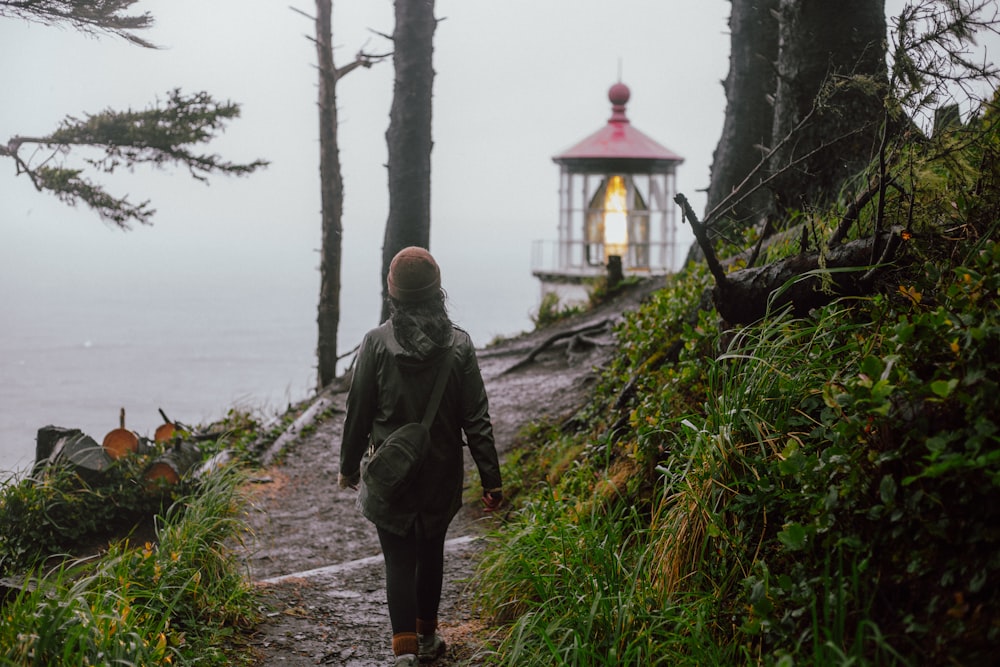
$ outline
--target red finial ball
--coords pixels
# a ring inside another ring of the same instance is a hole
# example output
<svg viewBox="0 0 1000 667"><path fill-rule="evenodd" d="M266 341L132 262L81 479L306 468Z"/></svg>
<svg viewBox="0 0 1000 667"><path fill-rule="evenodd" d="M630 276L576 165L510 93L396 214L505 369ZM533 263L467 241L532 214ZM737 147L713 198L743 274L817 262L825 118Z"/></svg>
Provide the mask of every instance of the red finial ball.
<svg viewBox="0 0 1000 667"><path fill-rule="evenodd" d="M613 105L620 106L625 105L628 101L630 97L630 89L624 83L618 82L611 86L608 93L608 98Z"/></svg>

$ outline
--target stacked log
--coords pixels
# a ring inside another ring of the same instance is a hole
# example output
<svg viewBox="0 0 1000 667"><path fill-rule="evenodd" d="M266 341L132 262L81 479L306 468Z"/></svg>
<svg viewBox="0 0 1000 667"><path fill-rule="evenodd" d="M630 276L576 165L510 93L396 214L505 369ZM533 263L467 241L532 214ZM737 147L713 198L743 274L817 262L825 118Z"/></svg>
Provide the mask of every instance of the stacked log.
<svg viewBox="0 0 1000 667"><path fill-rule="evenodd" d="M152 449L148 440L125 428L125 414L123 408L120 413L119 427L108 433L100 444L78 429L49 425L39 429L36 440L35 471L39 471L47 466L61 465L68 466L85 482L92 485L102 482L107 470L115 461L132 454L145 454ZM146 467L142 476L149 486L175 485L201 463L202 455L194 435L192 440L180 439L189 436L188 429L168 419L164 416L165 422L156 429L154 440L157 445L166 446L165 450Z"/></svg>
<svg viewBox="0 0 1000 667"><path fill-rule="evenodd" d="M153 484L159 484L176 485L193 468L201 462L201 451L196 443L187 441L179 441L154 460L146 469L143 476L146 481Z"/></svg>

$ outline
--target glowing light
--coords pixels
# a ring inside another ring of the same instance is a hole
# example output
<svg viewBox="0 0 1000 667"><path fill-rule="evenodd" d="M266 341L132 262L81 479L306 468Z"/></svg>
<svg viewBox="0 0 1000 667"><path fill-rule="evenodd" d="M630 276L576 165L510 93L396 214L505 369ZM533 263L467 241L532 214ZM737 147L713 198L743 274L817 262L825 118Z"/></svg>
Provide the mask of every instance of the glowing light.
<svg viewBox="0 0 1000 667"><path fill-rule="evenodd" d="M623 177L615 175L609 179L605 195L604 214L604 236L605 258L615 255L624 256L628 241L628 233L627 222L628 218L627 199L627 190Z"/></svg>

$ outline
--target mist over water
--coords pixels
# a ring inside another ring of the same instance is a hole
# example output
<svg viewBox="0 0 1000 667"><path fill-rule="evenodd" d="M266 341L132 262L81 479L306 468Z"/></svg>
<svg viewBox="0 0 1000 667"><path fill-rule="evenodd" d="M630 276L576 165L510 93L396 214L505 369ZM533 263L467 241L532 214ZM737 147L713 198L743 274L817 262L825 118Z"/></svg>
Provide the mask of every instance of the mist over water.
<svg viewBox="0 0 1000 667"><path fill-rule="evenodd" d="M98 440L118 426L119 408L126 408L126 427L150 438L161 421L160 408L172 419L189 424L203 424L222 418L232 408L246 408L268 417L313 394L315 378L317 275L307 270L301 280L272 285L181 283L152 287L139 281L67 283L56 289L51 286L0 285L0 305L7 314L0 346L0 481L34 462L36 430L47 424L79 429ZM531 327L529 316L537 289L529 275L484 292L486 277L456 275L447 287L452 318L470 333L479 347L500 335L516 334ZM342 293L338 351L348 353L378 320L378 287L347 277Z"/></svg>

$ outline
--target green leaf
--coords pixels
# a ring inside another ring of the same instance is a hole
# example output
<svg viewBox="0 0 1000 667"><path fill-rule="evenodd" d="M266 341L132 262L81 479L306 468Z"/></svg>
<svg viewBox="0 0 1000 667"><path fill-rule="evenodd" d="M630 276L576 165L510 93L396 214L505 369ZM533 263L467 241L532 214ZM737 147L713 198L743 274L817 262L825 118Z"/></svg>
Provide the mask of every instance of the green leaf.
<svg viewBox="0 0 1000 667"><path fill-rule="evenodd" d="M947 398L958 384L958 379L954 378L948 381L940 380L933 381L930 385L930 387L933 393L941 398Z"/></svg>
<svg viewBox="0 0 1000 667"><path fill-rule="evenodd" d="M909 321L901 320L895 328L895 334L898 341L901 345L905 345L909 343L913 336L916 329L915 325Z"/></svg>
<svg viewBox="0 0 1000 667"><path fill-rule="evenodd" d="M805 527L797 523L790 523L785 526L782 531L779 532L777 536L780 542L790 550L794 551L801 550L805 545L807 534Z"/></svg>
<svg viewBox="0 0 1000 667"><path fill-rule="evenodd" d="M889 474L883 476L880 485L879 491L882 502L889 505L894 499L897 491L897 485L895 479Z"/></svg>
<svg viewBox="0 0 1000 667"><path fill-rule="evenodd" d="M822 394L825 405L830 408L837 408L842 407L847 397L840 387L831 383L825 383L822 389Z"/></svg>
<svg viewBox="0 0 1000 667"><path fill-rule="evenodd" d="M881 377L884 366L880 358L872 356L867 356L861 363L861 371L870 378L874 379Z"/></svg>

